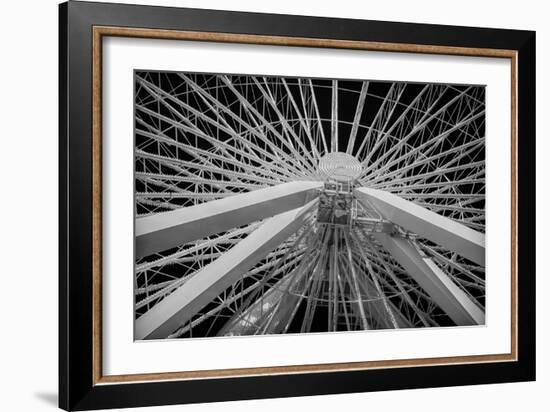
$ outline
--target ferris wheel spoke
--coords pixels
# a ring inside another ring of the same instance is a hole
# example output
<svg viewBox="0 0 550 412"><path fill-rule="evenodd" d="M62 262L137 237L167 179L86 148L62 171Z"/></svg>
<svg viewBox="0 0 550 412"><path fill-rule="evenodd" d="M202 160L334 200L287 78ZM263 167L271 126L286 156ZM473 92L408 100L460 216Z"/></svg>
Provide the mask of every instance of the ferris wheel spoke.
<svg viewBox="0 0 550 412"><path fill-rule="evenodd" d="M137 135L148 137L180 149L194 157L201 162L208 162L209 164L215 166L210 160L217 160L221 164L227 164L241 173L250 173L253 169L259 175L263 175L261 179L270 179L276 182L280 182L292 177L292 176L276 168L272 167L268 169L254 167L249 164L245 163L226 153L223 155L196 148L190 145L176 141L161 135L147 132L140 130L136 130Z"/></svg>
<svg viewBox="0 0 550 412"><path fill-rule="evenodd" d="M354 149L355 143L356 138L360 123L361 117L362 116L369 85L369 81L362 82L361 90L356 107L352 128L349 136L348 143L346 150L346 154L352 154Z"/></svg>
<svg viewBox="0 0 550 412"><path fill-rule="evenodd" d="M355 296L355 305L353 305L357 310L360 318L362 329L366 330L372 328L369 324L365 310L363 302L363 297L361 292L361 288L359 287L358 276L354 261L352 255L352 251L350 245L347 232L342 234L343 243L345 247L347 260L342 257L344 264L349 269L347 275L350 279L350 284L352 288L353 293Z"/></svg>
<svg viewBox="0 0 550 412"><path fill-rule="evenodd" d="M311 331L313 319L317 305L320 287L324 277L325 269L328 256L326 252L329 239L326 228L323 228L321 236L323 240L320 247L319 257L308 278L307 285L303 293L305 301L305 312L301 324L300 332L302 333Z"/></svg>
<svg viewBox="0 0 550 412"><path fill-rule="evenodd" d="M470 170L479 168L484 166L484 161L481 160L476 162L466 163L451 167L451 164L455 163L455 160L451 160L450 162L446 164L435 170L427 172L414 175L410 175L405 177L392 179L391 184L411 183L424 181L429 178L438 177L445 173L447 174L450 173ZM369 186L371 187L382 188L384 184L383 182L373 182Z"/></svg>
<svg viewBox="0 0 550 412"><path fill-rule="evenodd" d="M439 117L450 107L465 97L469 88L468 88L457 95L434 112L426 112L426 117L421 119L406 135L400 138L398 142L377 158L373 163L369 165L370 170L376 169L379 164L385 164L389 163L386 159L390 156L394 156L400 150L403 145L408 144L411 138L426 129L431 122L438 119L441 126L445 123ZM415 151L420 151L428 144L441 138L441 134L436 137L431 139L424 144L415 148ZM476 115L472 115L470 121L476 120ZM484 111L477 113L477 117L483 115ZM461 125L465 125L465 121L457 123ZM455 124L454 129L459 128ZM448 130L447 133L451 133Z"/></svg>
<svg viewBox="0 0 550 412"><path fill-rule="evenodd" d="M337 152L339 144L338 143L338 80L332 80L331 85L331 152Z"/></svg>
<svg viewBox="0 0 550 412"><path fill-rule="evenodd" d="M376 290L377 296L378 298L375 305L378 313L380 314L383 319L385 314L389 317L390 323L387 327L399 328L408 325L402 319L396 320L395 309L392 309L392 303L388 300L377 276L370 263L360 242L355 234L352 231L348 238L353 244L353 249L359 252L359 257L362 258L362 262L365 266L366 269L364 279L369 282L368 278L370 275L370 279L375 287L368 287L365 283L367 282L360 282L359 285L363 285L365 295L370 290ZM383 307L379 307L381 303Z"/></svg>
<svg viewBox="0 0 550 412"><path fill-rule="evenodd" d="M455 200L458 199L484 199L486 195L482 194L470 194L464 193L460 194L454 193L448 194L450 193L400 193L399 195L401 198L410 199L410 198L415 199L431 198L432 199L451 199Z"/></svg>
<svg viewBox="0 0 550 412"><path fill-rule="evenodd" d="M361 290L361 294L365 297L363 301L364 310L368 315L374 329L397 329L405 327L410 327L410 323L404 318L395 316L394 311L398 313L396 308L390 302L381 288L379 289L376 283L371 280L377 278L363 276L358 284ZM364 268L360 259L357 255L353 255L354 259L358 268Z"/></svg>
<svg viewBox="0 0 550 412"><path fill-rule="evenodd" d="M422 89L415 97L406 107L395 121L391 125L381 138L379 138L377 142L378 146L373 149L373 153L381 144L385 143L388 138L392 138L395 140L399 140L392 136L392 133L396 130L402 125L404 121L408 119L411 111L419 111L418 106L423 100L424 95L435 86L427 83ZM405 87L404 85L400 93L400 96L404 91ZM371 158L366 158L367 163ZM388 120L388 123L391 117L391 113Z"/></svg>
<svg viewBox="0 0 550 412"><path fill-rule="evenodd" d="M452 148L439 153L434 154L421 160L406 161L412 157L409 157L405 159L398 160L394 163L386 164L382 167L376 170L376 174L379 176L383 176L384 179L388 179L398 174L401 174L413 169L417 168L426 164L430 164L441 159L444 159L452 155L454 160L457 156L460 159L465 157L474 152L481 149L485 141L481 138L475 140L467 142L461 145L457 145ZM392 172L388 172L392 167L401 162L402 160L405 165Z"/></svg>
<svg viewBox="0 0 550 412"><path fill-rule="evenodd" d="M248 151L239 150L226 142L221 141L205 132L179 112L181 111L166 102L165 98L175 102L176 106L181 106L192 113L227 133L237 140L241 141L241 136L231 129L226 127L215 120L207 116L202 112L192 109L192 107L177 99L156 87L159 93L155 95L158 102L163 104L178 120L177 121L150 109L142 105L136 105L136 108L148 115L163 121L186 133L190 133L208 142L215 150L219 150L227 159L235 159L236 155L254 162L258 162L258 156L252 154ZM264 152L256 146L251 141L247 141L247 147L252 147ZM284 174L288 174L284 168L280 169L275 165L275 169L282 170ZM172 139L169 139L174 145L179 143ZM138 122L144 123L145 122L137 117ZM191 155L196 152L190 151ZM198 149L195 145L191 147Z"/></svg>
<svg viewBox="0 0 550 412"><path fill-rule="evenodd" d="M369 150L363 163L363 165L367 165L374 154L377 153L380 147L384 147L388 142L389 137L393 128L399 124L400 119L397 119L395 123L386 131L396 109L400 104L400 100L406 88L406 84L402 83L398 83L394 89L392 97L387 100L389 107L384 106L384 116L382 116L383 122L377 129L379 130L376 138L373 138L373 143ZM409 105L404 112L405 113L412 107Z"/></svg>
<svg viewBox="0 0 550 412"><path fill-rule="evenodd" d="M300 165L300 168L307 170L311 167L308 162L296 149L293 145L290 139L285 139L261 113L239 92L228 76L222 76L221 79L237 98L246 111L260 121L262 126L268 129L273 135L277 137L279 142L287 148L294 157L292 161ZM256 122L256 126L260 128L260 124ZM266 138L266 142L272 143ZM266 92L261 89L262 93Z"/></svg>
<svg viewBox="0 0 550 412"><path fill-rule="evenodd" d="M210 162L197 163L169 157L136 150L135 154L137 158L142 159L151 160L179 171L188 170L202 171L225 176L229 179L233 179L234 178L246 181L256 182L260 184L267 185L271 184L273 180L250 174L235 171L214 165ZM195 172L195 176L197 176L197 172Z"/></svg>
<svg viewBox="0 0 550 412"><path fill-rule="evenodd" d="M485 187L486 179L475 175L471 178L467 178L455 180L446 180L427 183L422 182L410 184L401 184L382 186L386 190L396 194L407 193L415 193L419 191L424 194L435 193L439 193L450 190L454 187L459 187L465 185L479 184L480 186ZM376 188L376 185L371 187ZM434 189L433 191L429 189Z"/></svg>
<svg viewBox="0 0 550 412"><path fill-rule="evenodd" d="M310 151L305 146L302 141L289 124L284 116L279 109L265 77L263 77L263 86L256 77L251 77L259 90L276 114L278 119L281 124L291 146L297 151L293 144L298 145L301 152L301 156L308 161L309 165L314 168L316 167L317 161L310 153Z"/></svg>
<svg viewBox="0 0 550 412"><path fill-rule="evenodd" d="M305 170L295 167L292 158L288 156L285 152L271 142L257 129L260 129L259 124L255 123L255 128L232 111L226 105L203 89L190 78L180 72L179 76L187 82L198 93L202 100L209 108L214 113L216 113L221 122L229 129L232 130L232 134L236 141L244 141L244 146L252 146L259 155L271 160L273 164L282 166L294 171L297 176L305 176ZM236 125L245 129L247 133L240 133L233 129L221 114L226 116L236 123ZM251 139L247 137L248 133L256 138L265 145L268 150L261 147Z"/></svg>
<svg viewBox="0 0 550 412"><path fill-rule="evenodd" d="M136 133L162 143L167 144L182 149L186 152L200 161L205 162L212 165L211 158L242 167L249 170L249 165L239 161L229 152L238 153L245 159L255 161L256 157L251 157L246 153L228 145L228 143L218 144L216 139L213 138L192 126L188 127L167 117L154 112L146 108L140 108L143 112L152 114L157 117L171 124L177 129L181 129L188 132L190 131L201 137L212 145L211 146L223 154L217 154L211 151L204 150L188 144L180 142L162 135L160 132L152 133L137 129ZM144 121L138 118L135 120L139 123ZM279 170L277 167L272 169ZM278 179L282 179L279 175ZM283 175L287 174L285 171Z"/></svg>
<svg viewBox="0 0 550 412"><path fill-rule="evenodd" d="M460 133L462 139L472 141L478 141L483 138L476 133L474 134L468 132L468 128L483 116L483 111L474 114L452 125L446 125L439 130L439 133L435 134L430 131L428 138L424 139L424 133L417 135L425 142L412 146L407 142L402 140L396 144L394 153L387 160L383 166L378 167L374 163L370 168L380 171L386 170L400 163L407 165L413 164L420 160L418 157L428 158L434 152L441 148L449 136L456 132ZM457 143L451 150L458 152L465 149ZM472 152L465 152L465 156Z"/></svg>
<svg viewBox="0 0 550 412"><path fill-rule="evenodd" d="M276 323L271 322L264 328L263 332L287 333L296 317L297 313L304 301L309 296L308 292L315 277L313 276L320 254L316 253L316 260L310 261L309 265L305 267L301 275L296 275L296 281L292 284L293 288L291 291L287 287L285 299L281 300L273 317Z"/></svg>
<svg viewBox="0 0 550 412"><path fill-rule="evenodd" d="M378 171L378 178L372 179L370 183L377 184L390 184L395 179L405 175L407 172L418 171L417 177L420 179L430 175L422 174L422 170L435 170L443 172L449 171L466 170L467 168L452 169L451 166L461 162L461 166L473 164L477 167L481 164L474 159L479 158L480 150L479 146L475 144L468 144L458 148L463 150L453 150L430 156L425 158L425 154L417 153L423 158L419 159L413 155L400 159L398 163L403 163L403 166L397 167L397 164L388 165ZM390 167L396 168L393 172L385 173Z"/></svg>
<svg viewBox="0 0 550 412"><path fill-rule="evenodd" d="M393 166L407 158L411 159L415 155L422 151L426 151L431 145L433 149L454 132L474 121L483 115L484 115L484 111L475 114L459 122L450 128L426 141L410 150L407 150L406 153L385 164L386 168ZM370 165L370 175L376 174L376 168L377 164L380 164L381 158L379 158L377 162ZM407 142L403 139L393 146L394 153L398 153L397 150ZM375 181L385 178L385 176L383 175L372 180Z"/></svg>
<svg viewBox="0 0 550 412"><path fill-rule="evenodd" d="M295 177L286 170L280 168L265 161L260 160L256 157L253 158L245 156L240 159L232 155L227 151L222 151L223 155L214 152L198 148L192 145L175 140L154 129L142 120L137 117L136 121L151 130L147 131L137 129L135 134L148 138L152 141L163 143L181 149L186 153L201 161L213 159L236 167L245 173L255 169L257 173L276 181ZM267 166L269 165L269 169L265 168L254 168L250 163L246 163L247 161L256 164Z"/></svg>
<svg viewBox="0 0 550 412"><path fill-rule="evenodd" d="M321 136L321 141L323 145L324 154L328 154L329 152L327 145L322 122L316 97L313 84L311 79L308 79L309 88L314 109L318 126L318 129Z"/></svg>
<svg viewBox="0 0 550 412"><path fill-rule="evenodd" d="M319 159L321 157L319 153L318 148L312 137L310 128L306 120L307 115L304 111L304 116L300 111L292 93L284 77L280 79L286 91L289 100L298 118L299 123L308 139L313 156L315 159ZM299 90L301 91L301 86Z"/></svg>
<svg viewBox="0 0 550 412"><path fill-rule="evenodd" d="M179 182L186 183L193 185L205 185L220 188L224 188L228 186L234 188L240 188L248 191L258 189L263 186L259 184L245 183L237 181L227 181L214 179L210 179L198 177L192 174L183 175L179 174L166 174L142 172L136 172L135 175L136 179L141 180L147 180L151 179L155 182L165 181L179 183Z"/></svg>
<svg viewBox="0 0 550 412"><path fill-rule="evenodd" d="M384 115L387 111L387 105L391 103L394 97L396 87L395 83L390 86L388 91L380 104L379 108L365 135L361 144L355 154L359 158L364 158L364 148L366 148L366 156L369 156L370 150L373 144L372 134L375 129L378 133L380 130L380 125L385 122Z"/></svg>

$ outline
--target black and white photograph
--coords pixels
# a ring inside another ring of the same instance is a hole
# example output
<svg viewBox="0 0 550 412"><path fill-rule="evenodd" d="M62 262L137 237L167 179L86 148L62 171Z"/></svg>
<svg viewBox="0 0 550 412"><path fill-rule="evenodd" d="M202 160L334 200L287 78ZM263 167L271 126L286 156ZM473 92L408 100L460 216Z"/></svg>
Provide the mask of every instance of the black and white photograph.
<svg viewBox="0 0 550 412"><path fill-rule="evenodd" d="M550 160L550 99L550 26L544 1L488 2L465 0L442 6L441 1L205 0L29 0L2 3L2 161L2 331L0 412L102 411L171 412L345 412L349 411L516 412L545 410L550 386L550 308L547 251L550 246Z"/></svg>
<svg viewBox="0 0 550 412"><path fill-rule="evenodd" d="M344 79L217 73L166 72L134 70L134 136L135 228L134 331L136 340L341 332L446 327L472 327L485 325L485 155L486 85L421 83L366 79Z"/></svg>

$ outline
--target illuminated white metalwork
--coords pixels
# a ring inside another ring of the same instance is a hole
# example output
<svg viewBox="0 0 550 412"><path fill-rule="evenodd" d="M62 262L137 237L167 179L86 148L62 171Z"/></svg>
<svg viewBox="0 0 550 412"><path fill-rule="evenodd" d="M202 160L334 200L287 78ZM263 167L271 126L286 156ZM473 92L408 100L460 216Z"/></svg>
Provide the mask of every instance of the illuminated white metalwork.
<svg viewBox="0 0 550 412"><path fill-rule="evenodd" d="M243 335L483 324L485 299L484 236L485 226L484 87L450 85L183 73L135 72L136 249L136 339ZM308 213L297 216L297 209L307 203Z"/></svg>

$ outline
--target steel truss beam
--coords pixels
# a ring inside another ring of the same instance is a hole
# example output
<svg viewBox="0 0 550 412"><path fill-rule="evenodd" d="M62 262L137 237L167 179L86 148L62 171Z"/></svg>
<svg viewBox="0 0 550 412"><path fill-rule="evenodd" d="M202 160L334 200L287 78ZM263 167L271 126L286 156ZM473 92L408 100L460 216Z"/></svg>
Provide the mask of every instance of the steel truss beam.
<svg viewBox="0 0 550 412"><path fill-rule="evenodd" d="M135 340L165 338L185 322L189 320L201 309L231 285L281 243L295 232L303 225L317 201L313 200L304 206L277 215L269 219L247 237L217 259L200 270L177 289L135 321Z"/></svg>
<svg viewBox="0 0 550 412"><path fill-rule="evenodd" d="M416 234L459 254L480 265L485 267L485 235L453 220L440 215L394 194L388 192L370 188L363 187L354 190L355 195L359 202L368 207L370 202L384 218L402 227L406 230Z"/></svg>
<svg viewBox="0 0 550 412"><path fill-rule="evenodd" d="M302 206L317 195L316 189L323 187L322 182L300 181L286 183L192 206L146 216L136 219L136 257L139 258L177 246L259 220Z"/></svg>
<svg viewBox="0 0 550 412"><path fill-rule="evenodd" d="M485 314L466 293L455 284L450 277L446 274L429 258L423 257L413 243L407 239L382 233L377 233L372 236L388 251L414 280L422 287L440 308L444 310L451 319L459 326L484 324Z"/></svg>

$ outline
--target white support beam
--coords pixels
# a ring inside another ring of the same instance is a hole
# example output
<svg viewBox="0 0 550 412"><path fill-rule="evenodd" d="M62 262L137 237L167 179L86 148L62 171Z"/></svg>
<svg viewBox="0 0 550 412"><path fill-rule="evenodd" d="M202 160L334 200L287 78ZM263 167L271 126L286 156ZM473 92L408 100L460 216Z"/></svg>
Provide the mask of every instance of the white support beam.
<svg viewBox="0 0 550 412"><path fill-rule="evenodd" d="M359 202L367 206L370 202L384 218L402 227L406 230L412 232L452 251L480 265L485 267L485 235L455 221L440 215L414 203L389 192L363 187L354 190L355 195Z"/></svg>
<svg viewBox="0 0 550 412"><path fill-rule="evenodd" d="M259 220L302 206L318 195L316 190L323 186L322 182L299 181L282 184L192 206L155 214L136 219L136 257L139 258L177 246Z"/></svg>
<svg viewBox="0 0 550 412"><path fill-rule="evenodd" d="M423 257L413 243L407 239L377 232L374 236L405 270L425 291L446 314L459 326L485 324L485 314L464 291L457 286L448 275L443 272L430 258Z"/></svg>
<svg viewBox="0 0 550 412"><path fill-rule="evenodd" d="M306 205L277 215L269 219L248 236L213 262L201 269L177 289L139 318L135 324L135 340L165 338L185 322L192 318L196 313L236 281L245 273L303 225L310 211L318 201L314 200Z"/></svg>

